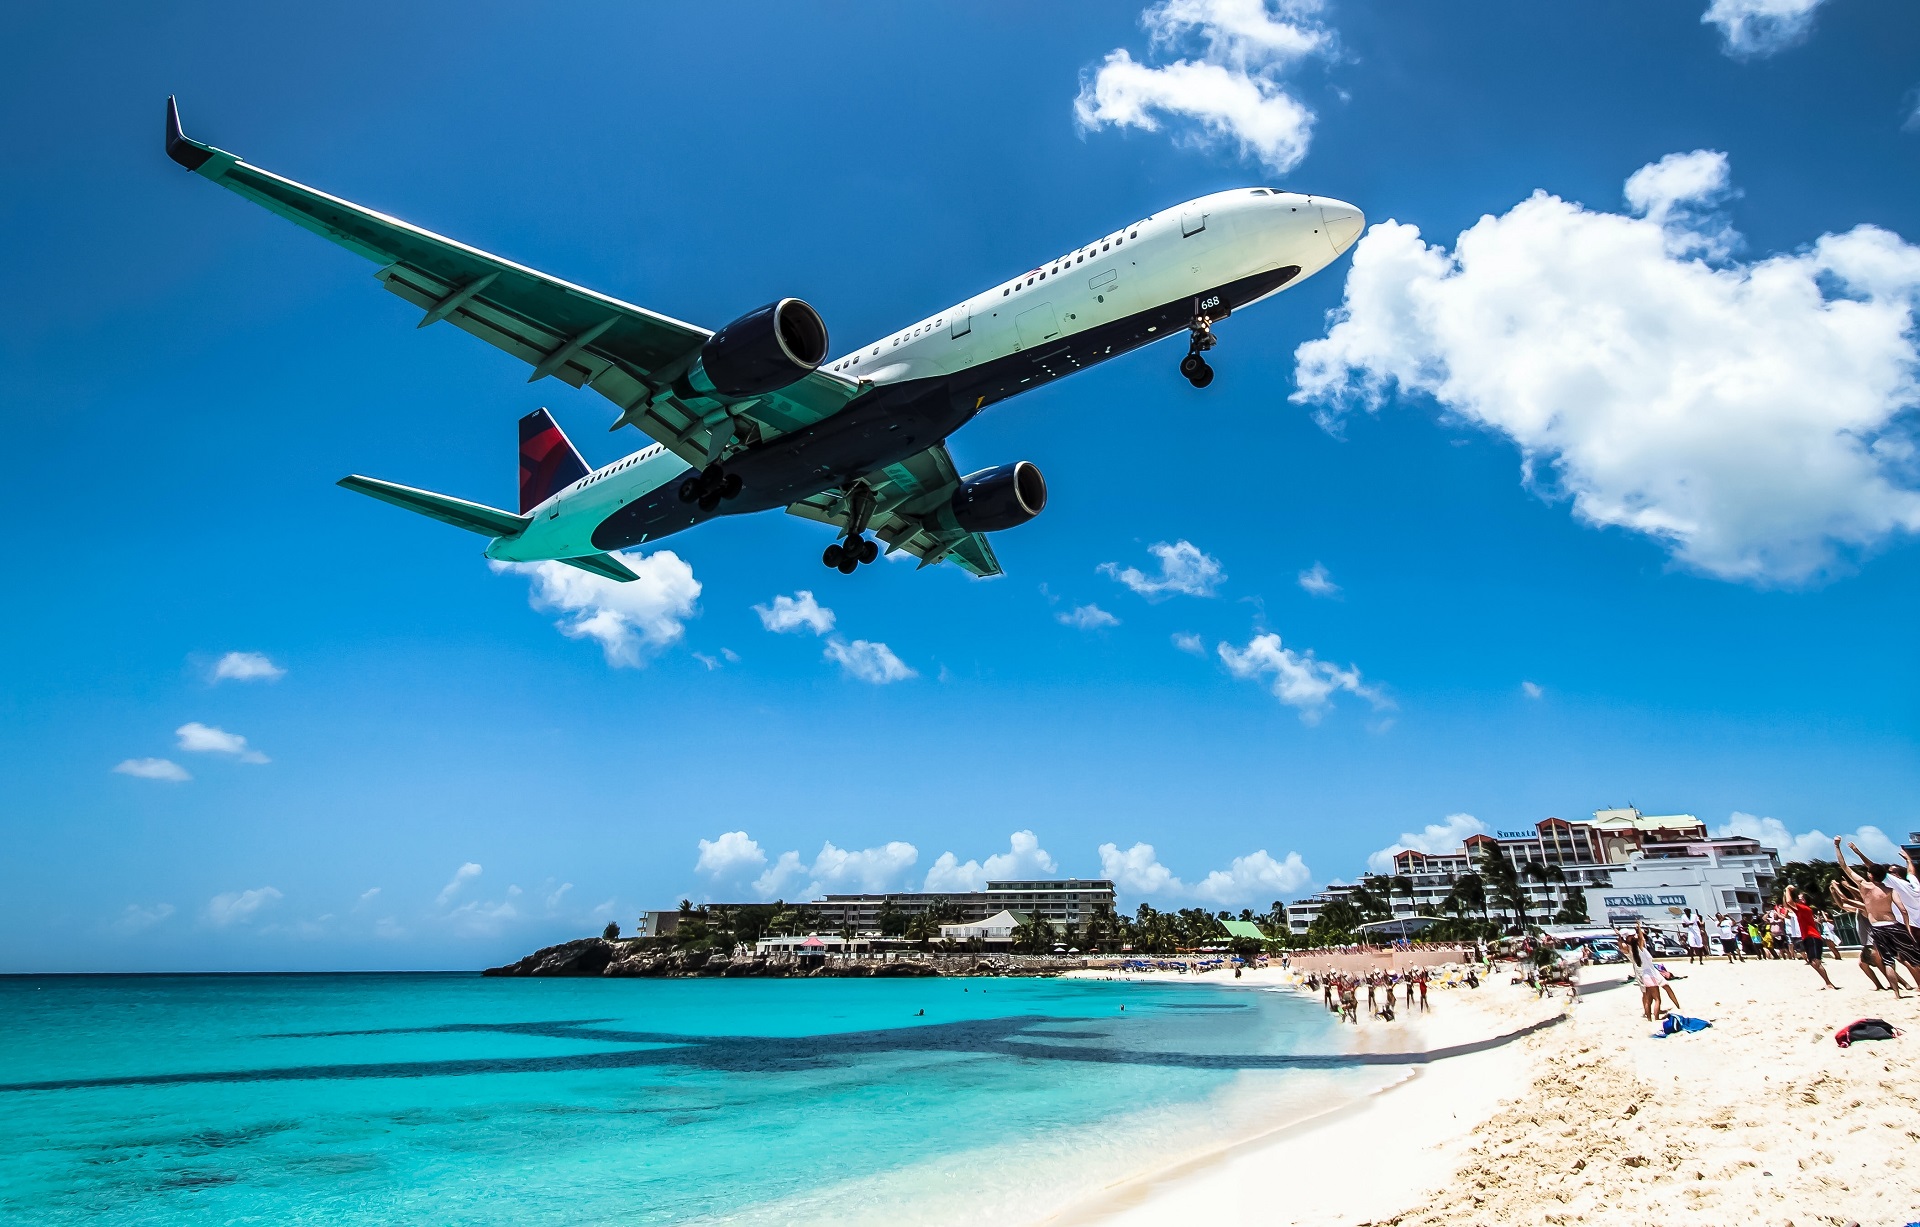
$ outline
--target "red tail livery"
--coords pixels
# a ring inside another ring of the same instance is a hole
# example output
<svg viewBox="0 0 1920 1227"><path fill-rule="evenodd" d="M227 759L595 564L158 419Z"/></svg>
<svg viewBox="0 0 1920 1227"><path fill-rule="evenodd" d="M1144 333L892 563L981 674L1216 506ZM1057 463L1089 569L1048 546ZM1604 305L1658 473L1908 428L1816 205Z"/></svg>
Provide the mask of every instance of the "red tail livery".
<svg viewBox="0 0 1920 1227"><path fill-rule="evenodd" d="M520 512L524 515L562 489L588 474L590 470L577 451L544 407L519 420Z"/></svg>

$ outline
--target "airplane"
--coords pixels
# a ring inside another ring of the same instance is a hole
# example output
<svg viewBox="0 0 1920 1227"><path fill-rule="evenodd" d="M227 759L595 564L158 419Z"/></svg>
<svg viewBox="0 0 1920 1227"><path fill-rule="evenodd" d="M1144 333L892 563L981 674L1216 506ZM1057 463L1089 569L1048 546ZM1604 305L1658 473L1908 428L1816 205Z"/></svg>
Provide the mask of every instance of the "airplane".
<svg viewBox="0 0 1920 1227"><path fill-rule="evenodd" d="M518 513L356 474L339 485L488 537L487 558L511 562L558 561L620 582L638 578L616 554L722 516L779 508L838 529L821 562L845 574L901 549L926 566L946 560L978 578L1002 573L987 535L1029 522L1047 505L1047 485L1038 467L1024 460L961 475L945 440L988 406L1161 339L1184 335L1189 345L1179 369L1196 389L1213 382L1214 324L1332 264L1362 233L1363 213L1344 201L1267 187L1241 188L1198 197L1123 226L876 341L831 359L826 324L809 304L791 296L752 310L715 332L588 290L273 174L183 134L175 97L167 98L165 149L172 161L374 262L384 288L424 311L419 328L446 321L531 364L530 383L551 377L599 392L621 411L609 429L634 426L654 442L600 469L590 468L544 407L520 421L520 492Z"/></svg>

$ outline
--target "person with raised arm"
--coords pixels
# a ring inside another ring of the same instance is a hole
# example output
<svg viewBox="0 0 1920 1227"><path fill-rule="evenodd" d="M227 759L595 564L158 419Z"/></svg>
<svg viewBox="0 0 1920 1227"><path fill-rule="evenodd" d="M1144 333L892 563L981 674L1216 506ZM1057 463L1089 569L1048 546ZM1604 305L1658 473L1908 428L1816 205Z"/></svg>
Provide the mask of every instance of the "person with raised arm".
<svg viewBox="0 0 1920 1227"><path fill-rule="evenodd" d="M1885 884L1888 876L1887 867L1870 860L1855 846L1850 845L1864 872L1856 873L1846 860L1840 836L1834 839L1836 859L1843 874L1858 894L1871 930L1873 943L1887 965L1902 964L1920 985L1920 954L1909 928L1914 920L1896 896ZM1900 991L1897 983L1894 992L1898 998Z"/></svg>
<svg viewBox="0 0 1920 1227"><path fill-rule="evenodd" d="M1789 885L1783 889L1783 903L1799 936L1798 942L1806 962L1819 974L1826 988L1838 990L1825 969L1823 961L1824 940L1815 914L1796 889Z"/></svg>

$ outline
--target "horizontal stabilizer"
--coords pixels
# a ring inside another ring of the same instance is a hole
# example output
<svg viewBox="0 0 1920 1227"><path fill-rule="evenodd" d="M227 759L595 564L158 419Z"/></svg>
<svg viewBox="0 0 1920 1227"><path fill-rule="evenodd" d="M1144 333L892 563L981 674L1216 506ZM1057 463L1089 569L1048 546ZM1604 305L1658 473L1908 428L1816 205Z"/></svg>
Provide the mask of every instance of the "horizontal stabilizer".
<svg viewBox="0 0 1920 1227"><path fill-rule="evenodd" d="M518 536L530 522L530 518L465 500L358 475L351 475L340 480L338 485L403 508L485 536L496 538Z"/></svg>
<svg viewBox="0 0 1920 1227"><path fill-rule="evenodd" d="M563 558L556 560L619 582L628 582L636 580L640 577L614 555L602 553L580 557Z"/></svg>

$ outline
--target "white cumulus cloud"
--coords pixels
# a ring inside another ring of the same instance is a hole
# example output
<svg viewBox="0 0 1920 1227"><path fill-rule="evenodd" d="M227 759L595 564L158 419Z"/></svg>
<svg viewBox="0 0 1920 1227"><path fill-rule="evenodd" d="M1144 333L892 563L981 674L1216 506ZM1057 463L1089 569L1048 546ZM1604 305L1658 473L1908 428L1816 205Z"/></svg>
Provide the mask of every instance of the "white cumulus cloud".
<svg viewBox="0 0 1920 1227"><path fill-rule="evenodd" d="M436 897L436 905L444 907L455 897L466 884L483 873L482 865L467 861L461 865Z"/></svg>
<svg viewBox="0 0 1920 1227"><path fill-rule="evenodd" d="M1643 533L1661 542L1680 563L1726 580L1797 585L1831 572L1846 558L1920 529L1920 451L1913 429L1920 377L1914 322L1920 290L1920 249L1873 225L1822 236L1802 251L1739 263L1723 255L1736 237L1702 208L1726 190L1723 155L1698 150L1636 172L1632 215L1595 211L1541 192L1459 235L1452 252L1424 243L1417 228L1391 221L1373 227L1357 246L1342 305L1326 336L1298 348L1298 402L1313 404L1330 428L1350 408L1379 409L1395 387L1511 440L1521 451L1523 482L1546 498L1567 498L1581 522Z"/></svg>
<svg viewBox="0 0 1920 1227"><path fill-rule="evenodd" d="M1309 594L1320 597L1333 597L1340 593L1341 587L1331 579L1330 574L1322 563L1316 561L1312 568L1299 572L1297 579L1299 586Z"/></svg>
<svg viewBox="0 0 1920 1227"><path fill-rule="evenodd" d="M1882 863L1902 863L1900 851L1892 839L1879 827L1865 824L1850 832L1828 832L1815 828L1796 834L1781 820L1734 811L1728 821L1715 830L1716 836L1731 836L1757 839L1763 846L1776 849L1783 861L1834 860L1833 838L1836 833L1847 843L1857 844L1862 852ZM1851 863L1855 859L1850 847L1846 853Z"/></svg>
<svg viewBox="0 0 1920 1227"><path fill-rule="evenodd" d="M923 890L962 892L983 890L988 881L1020 880L1058 873L1057 861L1040 845L1034 831L1024 830L1011 834L1009 851L990 855L983 863L970 859L962 864L951 851L942 853L930 868L923 885Z"/></svg>
<svg viewBox="0 0 1920 1227"><path fill-rule="evenodd" d="M717 881L732 881L748 874L758 872L766 863L766 856L759 844L744 831L731 831L722 834L713 840L703 838L698 841L699 854L695 866L696 871Z"/></svg>
<svg viewBox="0 0 1920 1227"><path fill-rule="evenodd" d="M225 680L246 681L276 681L285 675L285 669L277 665L266 655L254 652L228 651L216 662L211 673L211 680L217 682Z"/></svg>
<svg viewBox="0 0 1920 1227"><path fill-rule="evenodd" d="M1297 852L1289 852L1283 860L1276 861L1264 848L1245 856L1235 857L1227 870L1214 870L1193 887L1192 894L1201 900L1220 906L1234 904L1269 903L1297 891L1311 880L1311 871Z"/></svg>
<svg viewBox="0 0 1920 1227"><path fill-rule="evenodd" d="M532 578L530 602L535 609L567 614L556 625L568 638L589 639L600 645L609 666L640 667L650 655L682 639L685 620L693 615L701 587L689 565L668 549L649 554L623 553L616 556L639 576L635 581L619 582L559 562L489 563L496 572L515 572Z"/></svg>
<svg viewBox="0 0 1920 1227"><path fill-rule="evenodd" d="M1800 42L1810 32L1815 13L1824 0L1712 0L1700 20L1718 28L1727 54L1743 59L1769 56Z"/></svg>
<svg viewBox="0 0 1920 1227"><path fill-rule="evenodd" d="M1447 816L1441 823L1428 824L1420 832L1403 832L1397 841L1370 854L1367 864L1372 873L1392 873L1394 856L1403 851L1412 850L1433 854L1457 852L1466 836L1484 832L1484 824L1470 813L1456 813Z"/></svg>
<svg viewBox="0 0 1920 1227"><path fill-rule="evenodd" d="M1113 562L1101 564L1098 570L1110 576L1137 594L1154 601L1172 593L1211 598L1227 577L1221 562L1185 539L1174 543L1157 542L1148 548L1160 564L1160 574L1152 577L1134 566L1123 567Z"/></svg>
<svg viewBox="0 0 1920 1227"><path fill-rule="evenodd" d="M1085 630L1103 629L1121 624L1119 618L1093 604L1075 606L1071 611L1057 614L1055 619L1063 625Z"/></svg>
<svg viewBox="0 0 1920 1227"><path fill-rule="evenodd" d="M126 774L138 778L160 780L170 782L185 782L192 778L185 769L168 759L149 757L123 760L112 769L116 773Z"/></svg>
<svg viewBox="0 0 1920 1227"><path fill-rule="evenodd" d="M1102 843L1098 849L1102 877L1113 881L1117 893L1134 895L1153 894L1182 889L1181 885L1169 869L1158 860L1154 845L1137 841L1132 847L1122 851L1115 843Z"/></svg>
<svg viewBox="0 0 1920 1227"><path fill-rule="evenodd" d="M250 923L258 912L281 899L282 892L270 886L242 891L223 893L212 898L206 907L206 920L214 926L219 927Z"/></svg>
<svg viewBox="0 0 1920 1227"><path fill-rule="evenodd" d="M1199 656L1205 656L1206 651L1204 639L1198 634L1186 632L1176 632L1171 637L1171 641L1176 650Z"/></svg>
<svg viewBox="0 0 1920 1227"><path fill-rule="evenodd" d="M1073 108L1080 127L1090 131L1107 126L1157 131L1171 121L1180 139L1199 146L1230 146L1242 156L1283 174L1299 164L1309 148L1315 113L1286 89L1285 73L1305 57L1330 53L1332 33L1315 22L1320 0L1164 0L1146 10L1141 20L1151 39L1149 61L1136 61L1125 48L1113 50L1083 82Z"/></svg>
<svg viewBox="0 0 1920 1227"><path fill-rule="evenodd" d="M1217 653L1233 677L1265 683L1278 700L1299 710L1303 721L1316 724L1337 692L1346 692L1369 701L1377 709L1392 706L1378 689L1364 682L1357 667L1341 668L1316 658L1311 650L1301 653L1284 646L1278 633L1266 632L1255 635L1243 649L1221 642Z"/></svg>
<svg viewBox="0 0 1920 1227"><path fill-rule="evenodd" d="M886 644L859 639L848 642L836 636L828 641L824 654L826 659L840 665L848 675L872 684L881 685L918 677L917 673L902 662Z"/></svg>
<svg viewBox="0 0 1920 1227"><path fill-rule="evenodd" d="M779 634L806 630L817 636L826 634L834 628L836 618L832 609L819 605L813 593L808 590L797 590L794 596L778 595L774 597L771 606L753 606L765 629Z"/></svg>
<svg viewBox="0 0 1920 1227"><path fill-rule="evenodd" d="M883 892L900 889L919 856L915 845L894 840L879 846L855 850L841 849L828 840L809 864L796 850L784 852L754 881L753 888L762 899L810 899L825 893Z"/></svg>
<svg viewBox="0 0 1920 1227"><path fill-rule="evenodd" d="M266 755L250 748L244 736L196 722L190 722L175 730L179 749L190 752L227 754L247 763L262 764L270 761Z"/></svg>

